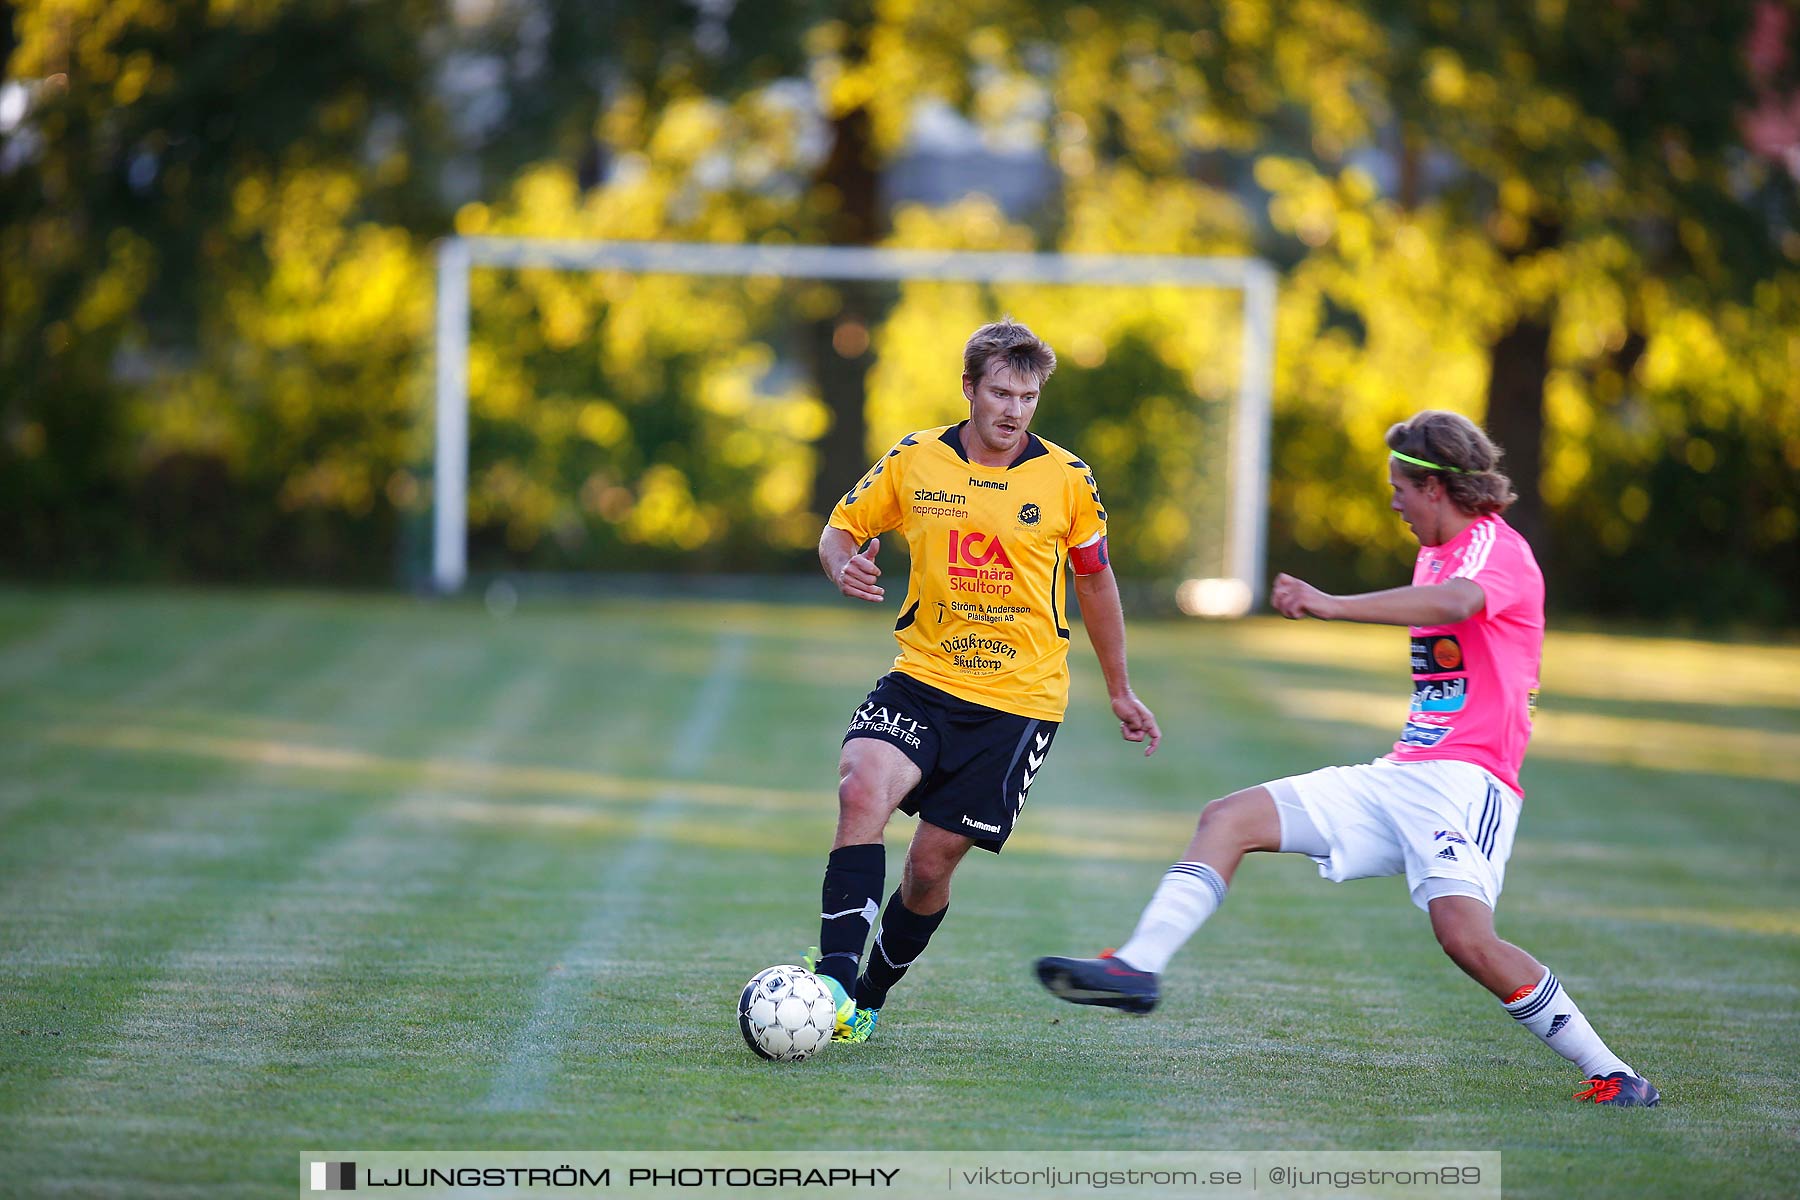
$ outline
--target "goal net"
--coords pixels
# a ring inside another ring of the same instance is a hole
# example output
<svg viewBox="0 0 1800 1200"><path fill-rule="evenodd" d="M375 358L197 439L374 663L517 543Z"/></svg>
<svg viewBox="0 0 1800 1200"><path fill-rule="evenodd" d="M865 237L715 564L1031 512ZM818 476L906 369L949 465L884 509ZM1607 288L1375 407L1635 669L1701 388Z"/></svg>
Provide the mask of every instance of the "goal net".
<svg viewBox="0 0 1800 1200"><path fill-rule="evenodd" d="M1081 454L1095 469L1113 521L1114 558L1129 581L1166 588L1186 613L1228 617L1249 611L1262 590L1275 286L1273 268L1254 258L929 251L815 246L561 241L455 236L438 245L431 580L441 593L460 591L470 574L473 532L482 569L511 564L547 529L573 547L611 538L660 544L666 561L687 546L705 563L731 568L733 529L772 530L791 547L816 538L819 514L802 497L826 417L797 326L831 320L853 288L864 315L843 318L828 339L844 358L865 358L867 444L837 491L904 433L967 415L957 382L962 342L975 326L1009 313L1053 345L1060 360L1032 430ZM751 494L725 502L699 500L674 463L703 460L715 471L760 462L726 484ZM503 427L540 417L530 468L520 465ZM654 454L620 442L635 422L656 424L663 439ZM544 359L530 371L518 367L523 342ZM490 435L471 442L471 397L477 424Z"/></svg>

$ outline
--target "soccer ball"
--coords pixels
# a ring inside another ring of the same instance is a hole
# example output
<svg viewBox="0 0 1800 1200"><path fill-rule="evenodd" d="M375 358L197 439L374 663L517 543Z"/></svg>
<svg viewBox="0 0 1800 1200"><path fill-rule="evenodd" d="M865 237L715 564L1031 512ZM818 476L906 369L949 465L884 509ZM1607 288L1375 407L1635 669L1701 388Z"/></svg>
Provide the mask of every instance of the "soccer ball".
<svg viewBox="0 0 1800 1200"><path fill-rule="evenodd" d="M741 993L738 1009L739 1028L749 1048L763 1058L778 1061L802 1061L828 1044L835 1029L836 1007L828 989L815 975L798 966L785 965L766 968L751 979Z"/></svg>

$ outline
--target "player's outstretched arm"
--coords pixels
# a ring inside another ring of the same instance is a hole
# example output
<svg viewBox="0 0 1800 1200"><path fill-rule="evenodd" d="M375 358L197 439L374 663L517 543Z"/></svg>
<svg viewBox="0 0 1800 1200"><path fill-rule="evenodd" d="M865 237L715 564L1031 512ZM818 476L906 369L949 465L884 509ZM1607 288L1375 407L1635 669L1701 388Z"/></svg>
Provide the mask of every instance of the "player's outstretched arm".
<svg viewBox="0 0 1800 1200"><path fill-rule="evenodd" d="M1308 616L1324 620L1340 620L1406 626L1428 626L1450 624L1466 619L1483 609L1487 600L1482 586L1468 578L1457 578L1440 585L1404 587L1347 596L1330 595L1294 577L1280 573L1275 580L1269 603L1283 616L1293 620Z"/></svg>
<svg viewBox="0 0 1800 1200"><path fill-rule="evenodd" d="M1129 742L1146 742L1145 755L1153 754L1160 741L1160 731L1153 713L1132 691L1128 677L1124 620L1116 580L1109 566L1094 573L1076 576L1075 584L1084 624L1105 678L1114 713L1120 720L1122 737Z"/></svg>
<svg viewBox="0 0 1800 1200"><path fill-rule="evenodd" d="M855 537L842 529L827 524L822 533L819 545L819 555L823 572L845 596L879 604L884 598L884 589L877 583L882 571L874 563L880 544L878 538L871 539L867 549L859 554Z"/></svg>

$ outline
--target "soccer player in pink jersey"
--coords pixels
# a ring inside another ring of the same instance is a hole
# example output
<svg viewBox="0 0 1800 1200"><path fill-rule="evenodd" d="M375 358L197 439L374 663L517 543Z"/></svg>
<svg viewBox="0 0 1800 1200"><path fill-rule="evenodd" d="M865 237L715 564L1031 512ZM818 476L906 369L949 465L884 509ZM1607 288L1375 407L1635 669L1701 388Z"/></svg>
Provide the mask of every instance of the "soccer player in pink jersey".
<svg viewBox="0 0 1800 1200"><path fill-rule="evenodd" d="M1278 575L1270 601L1282 615L1410 627L1413 704L1400 738L1389 754L1368 764L1327 768L1242 790L1206 805L1183 859L1169 869L1126 944L1098 959L1041 958L1037 976L1052 993L1068 1001L1148 1013L1158 1000L1158 977L1174 954L1218 908L1245 853L1282 851L1309 855L1332 882L1404 873L1414 902L1428 913L1435 936L1457 966L1499 998L1508 1013L1588 1077L1576 1100L1620 1106L1655 1106L1659 1091L1607 1047L1551 970L1496 934L1493 917L1523 800L1518 773L1529 740L1544 628L1544 583L1532 550L1501 516L1516 497L1497 465L1501 453L1478 426L1457 414L1427 410L1387 431L1392 505L1421 544L1410 586L1350 596L1329 595L1289 575Z"/></svg>

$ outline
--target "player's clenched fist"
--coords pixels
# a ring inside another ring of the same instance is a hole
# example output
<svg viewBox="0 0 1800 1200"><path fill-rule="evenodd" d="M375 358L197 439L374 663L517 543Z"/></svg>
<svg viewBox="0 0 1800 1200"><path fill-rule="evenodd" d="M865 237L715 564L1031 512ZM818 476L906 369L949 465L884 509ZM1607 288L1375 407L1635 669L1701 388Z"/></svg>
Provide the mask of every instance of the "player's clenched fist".
<svg viewBox="0 0 1800 1200"><path fill-rule="evenodd" d="M1330 598L1318 589L1299 579L1283 573L1277 576L1272 589L1270 600L1271 606L1282 615L1290 619L1299 619L1310 615L1324 617L1321 604Z"/></svg>

